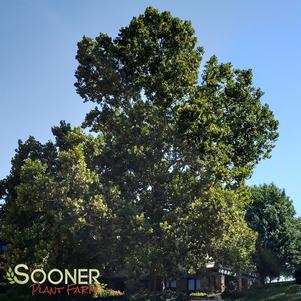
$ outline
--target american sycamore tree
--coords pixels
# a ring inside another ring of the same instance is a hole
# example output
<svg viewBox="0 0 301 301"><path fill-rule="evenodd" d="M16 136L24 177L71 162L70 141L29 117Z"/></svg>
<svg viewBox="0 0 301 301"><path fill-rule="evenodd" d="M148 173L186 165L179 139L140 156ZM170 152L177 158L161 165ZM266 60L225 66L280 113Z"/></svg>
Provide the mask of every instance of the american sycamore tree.
<svg viewBox="0 0 301 301"><path fill-rule="evenodd" d="M24 261L34 254L36 263L67 263L89 262L93 251L95 265L101 264L104 270L126 268L130 276L137 277L146 271L167 278L175 277L180 273L195 273L203 269L208 261L238 269L248 268L250 255L255 249L256 234L245 221L245 209L251 200L251 194L245 183L260 160L268 158L278 136L277 129L278 124L268 106L261 103L262 91L252 86L252 71L235 69L230 63L220 63L213 55L199 73L204 50L200 47L190 22L175 18L169 13L147 8L144 14L132 20L128 26L121 28L117 37L112 38L102 33L94 39L85 37L78 43L76 81L76 90L85 102L93 102L96 107L87 114L83 127L93 131L93 137L64 123L53 130L57 142L43 145L31 138L25 144L21 143L14 160L11 174L1 182L1 194L5 201L2 223L2 236L11 243L11 261ZM67 254L77 254L72 258Z"/></svg>
<svg viewBox="0 0 301 301"><path fill-rule="evenodd" d="M277 137L277 122L267 105L261 103L262 90L252 87L252 70L236 70L229 63L220 65L215 55L206 63L201 78L198 74L204 49L198 47L191 23L174 17L168 12L161 13L149 7L142 16L132 20L128 26L121 29L118 36L114 39L102 33L94 39L85 37L79 42L77 57L79 64L76 74L77 81L75 85L80 96L96 105L87 115L84 125L103 137L104 145L101 159L96 169L100 171L104 178L118 186L122 198L131 214L124 215L125 245L131 245L124 258L127 265L133 269L145 269L162 275L175 273L179 266L192 272L202 268L209 259L227 265L244 264L253 248L255 236L245 222L243 209L251 199L244 181L250 176L255 165L263 158L268 158Z"/></svg>

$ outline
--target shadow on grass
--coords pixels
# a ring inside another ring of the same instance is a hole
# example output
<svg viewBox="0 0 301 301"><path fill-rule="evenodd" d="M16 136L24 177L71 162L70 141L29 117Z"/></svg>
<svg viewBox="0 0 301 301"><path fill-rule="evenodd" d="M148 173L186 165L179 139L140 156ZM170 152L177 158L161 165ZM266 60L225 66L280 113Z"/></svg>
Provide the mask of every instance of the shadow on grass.
<svg viewBox="0 0 301 301"><path fill-rule="evenodd" d="M301 301L301 286L297 285L293 283L289 282L290 283L281 283L265 285L264 287L252 288L248 290L243 298L237 299L237 301Z"/></svg>

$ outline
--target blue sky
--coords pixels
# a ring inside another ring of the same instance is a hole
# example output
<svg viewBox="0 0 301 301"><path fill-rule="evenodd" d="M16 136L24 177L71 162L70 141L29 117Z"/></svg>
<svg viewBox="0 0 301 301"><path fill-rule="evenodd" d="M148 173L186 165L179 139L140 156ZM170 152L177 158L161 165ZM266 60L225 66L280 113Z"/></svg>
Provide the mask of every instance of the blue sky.
<svg viewBox="0 0 301 301"><path fill-rule="evenodd" d="M81 123L90 105L82 103L73 86L74 80L76 45L83 35L94 37L102 32L115 36L121 26L126 26L132 17L141 14L148 5L163 10L168 10L180 18L191 20L199 40L199 44L205 47L205 60L215 53L222 62L231 62L237 68L252 68L254 73L254 84L265 91L263 101L269 104L280 122L280 137L271 159L260 163L249 183L256 184L273 182L285 190L293 200L298 213L301 217L301 184L299 175L301 166L300 146L301 118L300 114L301 106L301 1L296 0L284 1L259 0L245 1L180 0L174 1L112 0L108 1L94 0L85 1L71 0L12 0L0 1L0 162L0 179L9 173L11 158L14 154L18 139L25 139L31 134L44 143L51 138L50 128L63 119L77 126Z"/></svg>

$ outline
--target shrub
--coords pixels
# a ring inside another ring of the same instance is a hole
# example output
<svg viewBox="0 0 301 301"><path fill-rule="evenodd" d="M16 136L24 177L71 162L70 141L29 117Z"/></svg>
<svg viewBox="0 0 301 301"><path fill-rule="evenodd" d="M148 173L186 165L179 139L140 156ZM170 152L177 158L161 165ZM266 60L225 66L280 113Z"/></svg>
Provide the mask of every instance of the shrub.
<svg viewBox="0 0 301 301"><path fill-rule="evenodd" d="M177 292L176 301L183 301L187 300L187 294L183 293L184 292L179 292L178 294Z"/></svg>
<svg viewBox="0 0 301 301"><path fill-rule="evenodd" d="M124 292L118 290L108 289L106 284L94 284L94 285L97 289L97 294L96 292L95 297L100 298L106 300L112 299L121 298L125 295Z"/></svg>
<svg viewBox="0 0 301 301"><path fill-rule="evenodd" d="M201 292L194 292L190 294L190 296L195 297L203 297L207 296L207 293Z"/></svg>

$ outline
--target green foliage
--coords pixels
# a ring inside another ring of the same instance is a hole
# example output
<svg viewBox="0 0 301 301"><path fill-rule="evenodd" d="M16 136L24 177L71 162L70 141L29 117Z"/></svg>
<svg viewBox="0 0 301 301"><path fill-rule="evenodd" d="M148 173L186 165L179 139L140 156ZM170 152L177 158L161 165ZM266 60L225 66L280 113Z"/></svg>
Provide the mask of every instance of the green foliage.
<svg viewBox="0 0 301 301"><path fill-rule="evenodd" d="M257 269L263 279L266 277L275 278L282 274L292 272L294 266L300 262L300 252L301 248L300 241L300 230L301 232L300 222L295 216L295 211L291 200L286 196L285 191L278 188L273 184L251 187L253 202L248 208L246 218L251 228L258 233L256 252L254 259L257 266Z"/></svg>
<svg viewBox="0 0 301 301"><path fill-rule="evenodd" d="M214 55L207 63L203 72L201 85L197 87L196 96L180 106L178 116L180 132L187 141L195 153L194 160L199 159L214 180L221 180L231 186L250 176L253 168L263 158L268 158L278 135L276 131L278 125L267 105L262 105L260 99L263 94L261 90L252 87L252 71L234 69L230 63L224 64L219 64L217 59Z"/></svg>
<svg viewBox="0 0 301 301"><path fill-rule="evenodd" d="M195 297L202 297L207 296L207 293L201 292L194 292L190 294L190 296Z"/></svg>
<svg viewBox="0 0 301 301"><path fill-rule="evenodd" d="M105 289L107 290L101 290L98 294L97 292L96 296L101 298L112 297L119 297L124 295L124 293L123 292L110 289Z"/></svg>
<svg viewBox="0 0 301 301"><path fill-rule="evenodd" d="M88 167L85 151L89 148L94 147L96 152L98 145L98 140L86 135L78 129L69 129L66 136L64 145L56 145L49 142L43 145L31 138L24 143L19 142L19 148L15 157L12 162L12 172L2 183L4 190L2 195L5 199L5 212L1 229L1 237L10 243L10 247L8 255L8 263L12 266L19 263L25 263L31 267L73 267L80 266L91 267L100 266L104 268L108 263L109 254L113 253L112 239L114 214L107 204L105 198L109 196L100 182L98 175ZM61 123L61 130L66 124ZM54 132L60 129L55 127ZM98 252L101 247L103 252ZM78 136L82 139L74 139Z"/></svg>
<svg viewBox="0 0 301 301"><path fill-rule="evenodd" d="M113 39L102 33L94 40L86 37L78 44L78 51L77 58L80 64L76 73L77 81L76 86L79 93L85 100L100 103L108 110L113 107L128 106L127 102L141 99L141 89L143 89L146 98L150 100L153 104L162 107L170 107L176 99L180 100L193 91L198 78L198 70L203 50L196 47L197 40L190 22L175 18L168 12L160 13L152 8L148 8L143 15L133 19L128 26L121 29L117 38ZM87 123L91 123L95 121L90 113Z"/></svg>
<svg viewBox="0 0 301 301"><path fill-rule="evenodd" d="M117 290L109 289L107 286L107 284L101 283L97 284L98 283L94 284L94 286L97 290L96 295L95 293L94 297L104 298L113 297L121 297L125 295L124 292Z"/></svg>

